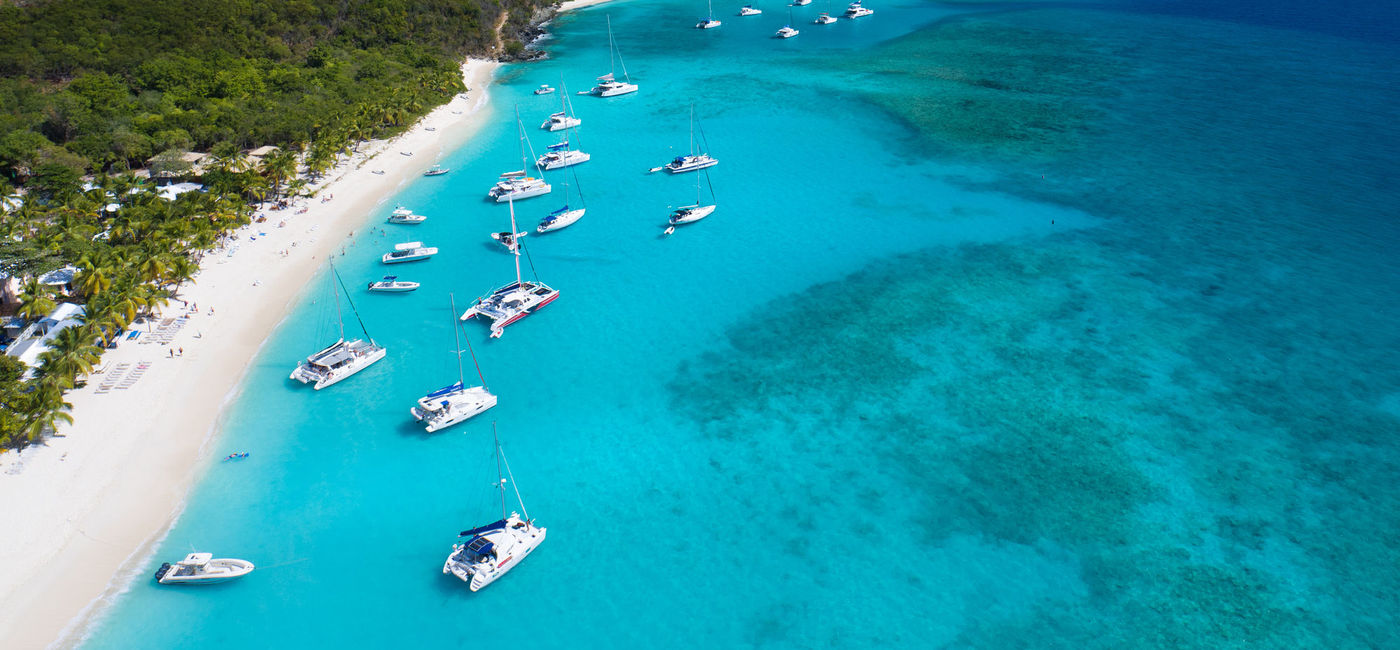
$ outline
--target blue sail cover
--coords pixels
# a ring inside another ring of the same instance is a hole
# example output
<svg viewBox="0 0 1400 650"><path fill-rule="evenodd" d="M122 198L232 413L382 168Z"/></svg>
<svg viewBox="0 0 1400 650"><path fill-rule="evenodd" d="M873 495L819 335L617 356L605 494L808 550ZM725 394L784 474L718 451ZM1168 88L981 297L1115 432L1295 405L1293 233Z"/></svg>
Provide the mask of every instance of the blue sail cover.
<svg viewBox="0 0 1400 650"><path fill-rule="evenodd" d="M460 532L458 537L463 537L471 535L476 535L497 530L504 530L507 525L506 520L502 519L493 523L483 526Z"/></svg>
<svg viewBox="0 0 1400 650"><path fill-rule="evenodd" d="M571 210L567 204L565 206L550 213L548 216L551 221L555 218Z"/></svg>
<svg viewBox="0 0 1400 650"><path fill-rule="evenodd" d="M462 389L464 384L460 381L459 381L447 386L439 389L430 393L426 397L430 398L442 396Z"/></svg>
<svg viewBox="0 0 1400 650"><path fill-rule="evenodd" d="M566 149L569 145L569 141L564 141L558 144L550 145L547 147L549 150L554 151L562 149Z"/></svg>

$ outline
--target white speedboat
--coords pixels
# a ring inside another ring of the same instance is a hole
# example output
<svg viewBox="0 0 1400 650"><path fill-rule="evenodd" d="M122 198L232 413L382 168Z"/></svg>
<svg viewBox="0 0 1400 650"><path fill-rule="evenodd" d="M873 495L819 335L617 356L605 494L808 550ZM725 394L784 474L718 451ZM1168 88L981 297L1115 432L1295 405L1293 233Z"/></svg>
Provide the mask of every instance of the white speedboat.
<svg viewBox="0 0 1400 650"><path fill-rule="evenodd" d="M524 281L521 276L519 260L521 248L518 244L513 251L517 276L516 282L501 287L482 297L460 317L464 321L479 316L491 320L490 330L492 338L498 338L502 335L504 328L540 309L559 297L559 291L537 281ZM512 201L510 205L511 221L511 232L517 232Z"/></svg>
<svg viewBox="0 0 1400 650"><path fill-rule="evenodd" d="M497 488L501 490L502 513L501 519L493 523L463 531L457 536L466 540L454 545L443 567L443 573L453 575L467 583L474 593L487 586L515 567L545 540L546 528L536 526L529 516L517 487L514 491L524 517L515 512L505 514L506 484L515 482L497 437L496 446L498 473ZM504 477L499 470L503 465L506 471Z"/></svg>
<svg viewBox="0 0 1400 650"><path fill-rule="evenodd" d="M800 32L789 25L786 25L775 32L777 38L785 39L797 36Z"/></svg>
<svg viewBox="0 0 1400 650"><path fill-rule="evenodd" d="M615 76L615 68L606 75L601 76L596 79L599 83L587 93L599 97L610 97L633 93L638 90L638 86L631 83L620 53L616 47L611 28L609 16L608 23L610 54L610 66L615 58L620 65L624 76L624 81L616 81Z"/></svg>
<svg viewBox="0 0 1400 650"><path fill-rule="evenodd" d="M426 216L413 214L409 208L398 206L391 214L387 220L389 223L415 225L423 223L427 218Z"/></svg>
<svg viewBox="0 0 1400 650"><path fill-rule="evenodd" d="M712 0L707 0L707 16L700 19L696 26L697 29L712 29L720 26L721 22L714 17L712 6Z"/></svg>
<svg viewBox="0 0 1400 650"><path fill-rule="evenodd" d="M491 238L503 244L509 251L514 252L519 245L519 239L529 234L529 231L516 232L514 233L506 231L489 233Z"/></svg>
<svg viewBox="0 0 1400 650"><path fill-rule="evenodd" d="M501 176L487 195L498 203L529 198L549 193L553 189L544 179L524 176L522 172L509 172Z"/></svg>
<svg viewBox="0 0 1400 650"><path fill-rule="evenodd" d="M813 22L820 25L831 24L838 22L837 18L831 16L826 12L822 12Z"/></svg>
<svg viewBox="0 0 1400 650"><path fill-rule="evenodd" d="M430 392L417 401L417 405L409 410L413 417L423 423L427 432L434 432L467 420L497 405L497 397L488 391L468 339L468 346L482 382L481 386L466 386L461 357L461 341L457 331L455 300L451 305L452 324L460 380L450 385Z"/></svg>
<svg viewBox="0 0 1400 650"><path fill-rule="evenodd" d="M762 11L750 4L751 5L744 5L739 11L738 16L748 16L761 15Z"/></svg>
<svg viewBox="0 0 1400 650"><path fill-rule="evenodd" d="M407 242L396 244L393 251L382 256L382 263L390 264L424 260L438 253L438 248L424 246L422 242Z"/></svg>
<svg viewBox="0 0 1400 650"><path fill-rule="evenodd" d="M323 389L351 376L385 357L387 348L376 343L369 335L357 313L347 291L346 298L361 325L367 340L361 339L346 340L339 298L340 294L335 285L344 290L338 275L332 267L333 291L335 295L340 336L337 342L308 357L291 373L290 378L305 384L312 384L315 390Z"/></svg>
<svg viewBox="0 0 1400 650"><path fill-rule="evenodd" d="M398 280L396 276L385 276L382 280L371 282L368 285L368 290L372 292L410 292L418 289L421 283L415 282Z"/></svg>
<svg viewBox="0 0 1400 650"><path fill-rule="evenodd" d="M544 233L562 229L578 221L586 212L585 208L572 209L567 204L565 206L552 212L543 219L541 221L537 228L537 233Z"/></svg>
<svg viewBox="0 0 1400 650"><path fill-rule="evenodd" d="M552 132L563 130L581 125L581 120L575 117L568 115L564 110L550 115L545 122L541 124L541 128ZM561 94L561 97L565 96Z"/></svg>
<svg viewBox="0 0 1400 650"><path fill-rule="evenodd" d="M427 177L444 175L450 172L450 168L444 168L440 165L435 165L423 173L423 176Z"/></svg>
<svg viewBox="0 0 1400 650"><path fill-rule="evenodd" d="M550 94L556 91L555 89L547 84L541 84L541 86L532 92L536 95L541 95Z"/></svg>
<svg viewBox="0 0 1400 650"><path fill-rule="evenodd" d="M554 170L586 162L591 159L591 155L582 151L570 149L570 142L567 140L548 147L547 153L539 157L536 161L536 166L546 170Z"/></svg>
<svg viewBox="0 0 1400 650"><path fill-rule="evenodd" d="M861 0L857 0L850 4L844 14L848 18L852 19L865 16L871 15L875 12L870 9L863 7Z"/></svg>
<svg viewBox="0 0 1400 650"><path fill-rule="evenodd" d="M174 564L163 563L155 574L155 579L161 584L211 584L229 581L251 573L255 568L253 563L242 559L215 558L209 553L190 553L182 560Z"/></svg>

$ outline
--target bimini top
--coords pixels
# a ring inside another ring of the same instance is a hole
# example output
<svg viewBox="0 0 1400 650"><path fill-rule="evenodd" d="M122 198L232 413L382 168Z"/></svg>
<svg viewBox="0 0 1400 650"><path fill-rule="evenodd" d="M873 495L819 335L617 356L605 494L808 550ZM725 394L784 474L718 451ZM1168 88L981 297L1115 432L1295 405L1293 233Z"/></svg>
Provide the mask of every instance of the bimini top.
<svg viewBox="0 0 1400 650"><path fill-rule="evenodd" d="M191 553L177 564L188 566L202 567L212 560L212 553Z"/></svg>
<svg viewBox="0 0 1400 650"><path fill-rule="evenodd" d="M409 251L424 247L423 244L420 240L419 242L409 242L396 244L394 247L396 251Z"/></svg>

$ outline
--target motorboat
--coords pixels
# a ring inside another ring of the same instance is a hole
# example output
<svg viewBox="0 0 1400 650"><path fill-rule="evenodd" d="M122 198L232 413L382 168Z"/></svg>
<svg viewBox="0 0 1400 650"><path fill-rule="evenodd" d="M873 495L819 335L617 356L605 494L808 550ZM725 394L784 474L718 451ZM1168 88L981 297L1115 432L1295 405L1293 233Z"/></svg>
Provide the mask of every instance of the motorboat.
<svg viewBox="0 0 1400 650"><path fill-rule="evenodd" d="M459 376L459 380L453 384L431 391L417 401L417 405L410 409L411 415L425 426L427 432L431 433L465 421L497 405L497 397L489 391L468 339L468 347L482 382L481 386L466 386L461 356L461 339L458 335L455 301L452 302L450 313L453 317L452 323Z"/></svg>
<svg viewBox="0 0 1400 650"><path fill-rule="evenodd" d="M813 22L820 25L831 24L838 22L837 18L831 16L826 12L822 12Z"/></svg>
<svg viewBox="0 0 1400 650"><path fill-rule="evenodd" d="M670 225L678 225L690 223L700 220L713 213L717 206L713 205L704 206L697 204L696 205L684 206L673 211L668 220Z"/></svg>
<svg viewBox="0 0 1400 650"><path fill-rule="evenodd" d="M368 290L374 292L398 293L403 292L410 292L419 288L420 283L416 282L398 280L396 276L385 276L382 280L371 282L368 285Z"/></svg>
<svg viewBox="0 0 1400 650"><path fill-rule="evenodd" d="M541 86L533 91L533 94L538 95L544 95L554 93L556 89L546 84L541 84Z"/></svg>
<svg viewBox="0 0 1400 650"><path fill-rule="evenodd" d="M738 16L748 16L761 15L762 11L750 4L748 5L744 5L739 11Z"/></svg>
<svg viewBox="0 0 1400 650"><path fill-rule="evenodd" d="M502 518L492 523L460 532L457 538L465 540L454 545L442 569L444 574L453 575L467 583L473 592L484 588L517 566L546 539L546 529L535 525L524 505L517 486L514 491L524 517L516 512L506 513L506 485L515 483L497 436L495 440L498 472L497 489L501 490ZM506 474L500 473L503 465Z"/></svg>
<svg viewBox="0 0 1400 650"><path fill-rule="evenodd" d="M805 6L811 4L812 0L792 0L789 6Z"/></svg>
<svg viewBox="0 0 1400 650"><path fill-rule="evenodd" d="M343 315L340 309L340 292L335 290L337 286L343 291L345 287L332 267L333 290L336 300L340 336L336 342L301 361L289 378L313 386L316 391L326 388L351 376L385 357L387 348L376 343L368 333L346 290L346 300L350 305L365 334L365 339L345 340Z"/></svg>
<svg viewBox="0 0 1400 650"><path fill-rule="evenodd" d="M586 209L582 208L572 209L567 205L552 212L543 219L536 229L539 234L562 229L578 221L585 213Z"/></svg>
<svg viewBox="0 0 1400 650"><path fill-rule="evenodd" d="M519 260L521 246L517 245L513 251L517 276L516 281L494 290L481 298L460 317L464 321L480 316L491 321L490 330L492 338L499 338L503 333L504 328L540 309L557 299L560 292L538 281L526 281L522 279ZM512 200L510 204L511 224L511 232L517 232Z"/></svg>
<svg viewBox="0 0 1400 650"><path fill-rule="evenodd" d="M514 252L519 245L519 239L529 234L529 231L515 232L504 231L502 232L493 232L489 234L491 238L501 243L510 251Z"/></svg>
<svg viewBox="0 0 1400 650"><path fill-rule="evenodd" d="M793 28L789 25L785 25L776 32L775 37L784 39L796 36L800 33L799 30Z"/></svg>
<svg viewBox="0 0 1400 650"><path fill-rule="evenodd" d="M695 171L717 165L718 161L705 152L693 155L678 156L662 168L669 173L681 173Z"/></svg>
<svg viewBox="0 0 1400 650"><path fill-rule="evenodd" d="M422 242L407 242L396 244L393 251L382 256L382 263L390 264L424 260L438 253L438 248L424 246Z"/></svg>
<svg viewBox="0 0 1400 650"><path fill-rule="evenodd" d="M450 172L450 168L444 168L440 165L435 165L423 173L423 176L427 177L444 175Z"/></svg>
<svg viewBox="0 0 1400 650"><path fill-rule="evenodd" d="M696 26L697 29L712 29L720 26L721 22L714 17L712 6L712 0L707 0L707 16L700 19Z"/></svg>
<svg viewBox="0 0 1400 650"><path fill-rule="evenodd" d="M209 553L191 553L175 564L163 563L155 574L155 579L161 584L215 584L240 578L252 572L255 567L253 563L242 559L222 558L215 558Z"/></svg>
<svg viewBox="0 0 1400 650"><path fill-rule="evenodd" d="M610 53L610 66L614 59L619 63L624 77L624 81L616 81L615 76L615 68L605 75L595 78L599 82L587 93L599 97L610 97L633 93L638 90L638 86L630 82L620 51L617 50L613 36L609 16L608 26Z"/></svg>
<svg viewBox="0 0 1400 650"><path fill-rule="evenodd" d="M563 130L581 125L581 120L568 114L564 110L550 115L548 119L542 124L540 128L553 132Z"/></svg>
<svg viewBox="0 0 1400 650"><path fill-rule="evenodd" d="M586 162L591 159L591 154L582 151L570 149L570 142L566 140L548 147L547 153L539 157L536 161L536 166L546 170L558 169Z"/></svg>
<svg viewBox="0 0 1400 650"><path fill-rule="evenodd" d="M413 214L409 208L398 206L391 214L387 221L390 223L410 225L415 225L423 223L427 218L426 216Z"/></svg>
<svg viewBox="0 0 1400 650"><path fill-rule="evenodd" d="M848 18L852 19L865 16L872 15L874 11L863 6L861 0L857 0L849 5L844 15Z"/></svg>

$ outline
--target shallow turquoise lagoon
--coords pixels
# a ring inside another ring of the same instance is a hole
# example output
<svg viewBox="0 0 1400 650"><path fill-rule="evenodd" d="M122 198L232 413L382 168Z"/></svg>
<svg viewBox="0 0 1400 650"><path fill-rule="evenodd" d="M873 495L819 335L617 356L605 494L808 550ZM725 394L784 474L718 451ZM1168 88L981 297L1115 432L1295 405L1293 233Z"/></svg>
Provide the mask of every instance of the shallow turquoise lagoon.
<svg viewBox="0 0 1400 650"><path fill-rule="evenodd" d="M494 89L491 126L442 161L453 173L417 180L378 209L336 263L371 334L390 349L386 361L319 393L285 379L297 360L335 339L330 280L322 274L254 361L212 444L212 458L250 450L243 462L211 462L172 531L90 632L86 647L470 647L523 643L543 647L1378 647L1396 644L1400 365L1396 200L1394 48L1313 30L1134 12L1132 5L1055 9L878 2L875 16L823 27L804 23L840 5L795 7L800 36L783 42L768 36L788 19L785 6L745 19L718 5L719 30L691 30L703 4L621 2L560 18L545 62L505 67ZM481 323L464 324L499 406L466 424L429 436L407 413L420 394L456 379L448 294L460 305L513 278L512 259L486 234L508 228L508 209L483 198L498 172L520 168L515 107L537 155L557 137L537 128L560 98L530 94L541 82L582 91L608 69L607 14L638 94L614 99L571 96L591 163L548 176L555 193L515 205L522 227L560 206L564 182L583 194L589 214L567 230L529 238L525 269L563 292L556 302L490 341ZM491 426L496 423L527 506L550 538L527 562L479 594L439 571L458 531L496 518ZM701 180L720 206L712 217L662 238L667 212L696 198L695 177L644 173L687 149L692 104L719 165ZM194 549L250 559L260 568L243 581L204 589L160 589L147 578L157 565ZM377 256L409 238L443 249L432 261L384 269ZM359 288L389 271L424 285L412 295L369 295ZM413 229L381 223L398 202L431 218Z"/></svg>

